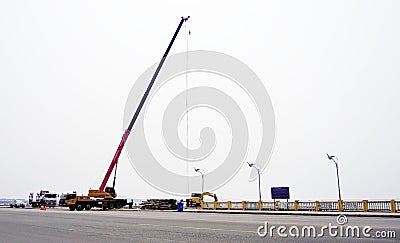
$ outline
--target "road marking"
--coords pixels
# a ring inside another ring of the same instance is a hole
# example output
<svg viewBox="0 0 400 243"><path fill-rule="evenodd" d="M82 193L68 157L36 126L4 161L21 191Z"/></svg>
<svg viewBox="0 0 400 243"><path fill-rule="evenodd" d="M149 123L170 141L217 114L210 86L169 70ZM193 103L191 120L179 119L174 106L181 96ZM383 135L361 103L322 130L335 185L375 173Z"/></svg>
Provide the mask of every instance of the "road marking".
<svg viewBox="0 0 400 243"><path fill-rule="evenodd" d="M142 224L134 224L137 225L142 226L161 227L174 228L189 229L200 230L219 231L231 232L246 233L256 233L256 231L248 231L242 230L226 229L214 228L200 227L182 226L171 225L167 225L149 224L144 224L140 223Z"/></svg>

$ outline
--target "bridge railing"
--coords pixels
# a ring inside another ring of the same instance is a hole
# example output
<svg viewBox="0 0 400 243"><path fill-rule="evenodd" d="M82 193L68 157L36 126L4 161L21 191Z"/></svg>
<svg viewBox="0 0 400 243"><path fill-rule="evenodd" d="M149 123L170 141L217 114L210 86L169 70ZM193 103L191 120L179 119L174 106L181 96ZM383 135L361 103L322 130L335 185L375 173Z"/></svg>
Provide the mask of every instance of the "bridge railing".
<svg viewBox="0 0 400 243"><path fill-rule="evenodd" d="M276 203L272 202L262 202L262 210L275 210L276 208Z"/></svg>
<svg viewBox="0 0 400 243"><path fill-rule="evenodd" d="M343 201L343 211L361 211L361 212L365 211L365 205L364 201Z"/></svg>
<svg viewBox="0 0 400 243"><path fill-rule="evenodd" d="M319 205L319 211L338 211L339 205L338 201L321 201Z"/></svg>
<svg viewBox="0 0 400 243"><path fill-rule="evenodd" d="M217 202L217 209L228 209L229 207L230 202Z"/></svg>
<svg viewBox="0 0 400 243"><path fill-rule="evenodd" d="M290 201L292 202L284 201L263 201L253 202L249 201L235 202L228 201L222 202L201 202L201 209L218 210L264 210L268 211L277 210L300 211L319 211L342 212L400 212L400 201L392 200L359 200L345 201L341 200L337 201L297 201Z"/></svg>
<svg viewBox="0 0 400 243"><path fill-rule="evenodd" d="M294 203L298 204L297 210L310 211L318 211L318 202L316 201L314 202L296 202Z"/></svg>
<svg viewBox="0 0 400 243"><path fill-rule="evenodd" d="M384 211L391 212L391 201L368 201L368 211L375 212L380 212ZM396 211L395 209L394 211Z"/></svg>
<svg viewBox="0 0 400 243"><path fill-rule="evenodd" d="M257 210L259 209L259 205L258 202L246 202L246 208L244 209L249 210Z"/></svg>
<svg viewBox="0 0 400 243"><path fill-rule="evenodd" d="M243 210L243 202L231 202L231 206L230 209L237 210Z"/></svg>
<svg viewBox="0 0 400 243"><path fill-rule="evenodd" d="M201 205L202 209L214 209L214 202L202 202Z"/></svg>

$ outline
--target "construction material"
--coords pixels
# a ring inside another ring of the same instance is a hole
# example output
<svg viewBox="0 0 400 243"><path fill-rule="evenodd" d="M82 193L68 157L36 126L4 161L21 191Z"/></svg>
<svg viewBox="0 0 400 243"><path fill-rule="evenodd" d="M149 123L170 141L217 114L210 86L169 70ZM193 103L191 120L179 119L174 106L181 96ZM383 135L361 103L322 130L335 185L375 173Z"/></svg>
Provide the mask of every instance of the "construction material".
<svg viewBox="0 0 400 243"><path fill-rule="evenodd" d="M177 201L176 199L146 199L148 200L144 202L140 205L142 205L141 209L147 210L145 209L152 210L175 210L178 208Z"/></svg>

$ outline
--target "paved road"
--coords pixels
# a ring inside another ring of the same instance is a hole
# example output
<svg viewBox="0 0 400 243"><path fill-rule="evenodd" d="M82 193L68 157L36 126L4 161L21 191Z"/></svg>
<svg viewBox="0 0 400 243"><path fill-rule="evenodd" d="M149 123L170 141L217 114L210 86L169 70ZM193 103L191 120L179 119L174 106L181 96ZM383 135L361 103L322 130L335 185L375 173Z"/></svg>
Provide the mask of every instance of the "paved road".
<svg viewBox="0 0 400 243"><path fill-rule="evenodd" d="M42 211L35 209L22 209L0 208L0 242L272 242L285 242L334 241L339 239L329 236L328 229L324 230L325 238L295 237L289 235L289 229L296 235L296 226L299 230L300 237L303 226L314 226L317 230L316 234L321 233L321 227L330 225L338 226L336 216L263 215L202 213L143 211L91 211L71 212L64 208L49 209ZM400 218L354 217L349 216L347 224L343 226L358 226L360 230L360 237L363 237L362 230L364 226L371 226L372 230L368 233L374 236L377 231L395 231L397 238L385 239L384 242L400 242ZM273 229L273 236L260 237L257 233L257 228L265 223L268 222L268 228L283 226L286 227L287 238L278 236L277 229ZM340 238L340 241L359 242L372 241L377 242L376 238ZM345 227L343 235L345 236Z"/></svg>

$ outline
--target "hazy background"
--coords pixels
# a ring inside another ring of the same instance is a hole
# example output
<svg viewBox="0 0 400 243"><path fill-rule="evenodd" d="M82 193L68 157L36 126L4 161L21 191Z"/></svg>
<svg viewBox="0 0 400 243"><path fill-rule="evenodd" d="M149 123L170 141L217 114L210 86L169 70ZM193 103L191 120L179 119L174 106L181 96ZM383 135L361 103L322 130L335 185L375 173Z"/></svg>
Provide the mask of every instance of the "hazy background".
<svg viewBox="0 0 400 243"><path fill-rule="evenodd" d="M175 30L181 16L191 15L190 27L192 34L189 45L191 50L202 49L223 52L240 59L252 68L263 81L274 105L277 127L275 148L269 165L262 175L263 199L270 199L270 186L290 186L292 199L315 200L337 199L336 174L334 164L326 159L325 152L339 156L342 193L343 199L399 199L398 174L399 169L400 111L398 107L400 40L400 1L244 1L240 3L232 1L101 1L2 1L0 3L0 107L1 111L0 136L0 183L2 187L0 197L27 197L28 193L46 189L60 193L76 190L81 194L99 186L124 130L122 126L124 106L131 87L140 74L161 57ZM118 169L117 191L122 195L136 198L169 197L146 184L136 173L123 152ZM248 182L249 169L246 165L226 186L216 192L221 199L256 200L258 196L257 182ZM171 54L187 50L183 31L172 49Z"/></svg>

